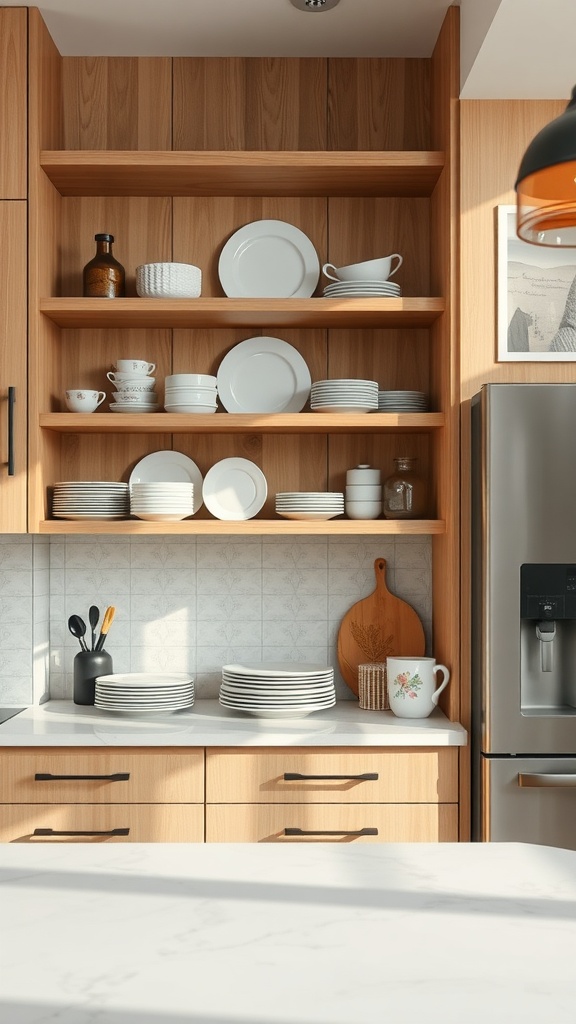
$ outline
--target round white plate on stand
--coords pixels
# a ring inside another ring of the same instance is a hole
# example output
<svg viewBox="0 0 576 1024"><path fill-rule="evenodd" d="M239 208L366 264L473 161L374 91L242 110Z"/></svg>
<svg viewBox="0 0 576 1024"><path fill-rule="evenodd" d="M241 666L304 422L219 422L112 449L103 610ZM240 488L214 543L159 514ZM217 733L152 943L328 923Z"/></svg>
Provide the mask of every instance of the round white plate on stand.
<svg viewBox="0 0 576 1024"><path fill-rule="evenodd" d="M232 521L248 520L257 514L264 505L267 495L267 481L260 468L250 461L242 458L226 458L215 464L207 473L204 479L202 494L205 506L217 519Z"/></svg>
<svg viewBox="0 0 576 1024"><path fill-rule="evenodd" d="M129 484L145 482L173 482L184 481L193 483L193 515L197 512L202 504L203 477L197 465L189 458L182 453L170 450L164 450L151 453L138 462L130 475Z"/></svg>
<svg viewBox="0 0 576 1024"><path fill-rule="evenodd" d="M311 297L318 283L320 267L316 251L310 240L299 228L281 220L260 220L245 225L233 234L225 244L220 255L218 269L220 282L227 297Z"/></svg>
<svg viewBox="0 0 576 1024"><path fill-rule="evenodd" d="M256 413L300 412L310 396L311 376L307 364L299 352L293 346L278 338L264 336L246 339L230 350L220 364L217 375L218 396L227 412Z"/></svg>

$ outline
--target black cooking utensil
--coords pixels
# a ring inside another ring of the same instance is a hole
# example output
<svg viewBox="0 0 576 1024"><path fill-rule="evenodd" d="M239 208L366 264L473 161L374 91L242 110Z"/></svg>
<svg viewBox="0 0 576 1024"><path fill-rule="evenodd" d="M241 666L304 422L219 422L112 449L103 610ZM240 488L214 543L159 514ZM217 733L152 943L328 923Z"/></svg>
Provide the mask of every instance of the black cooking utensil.
<svg viewBox="0 0 576 1024"><path fill-rule="evenodd" d="M70 632L79 640L82 650L87 651L89 650L84 638L86 631L86 625L83 619L77 615L71 615L68 620L68 627Z"/></svg>
<svg viewBox="0 0 576 1024"><path fill-rule="evenodd" d="M89 622L91 629L91 648L94 652L96 641L96 627L98 623L100 615L100 611L98 607L92 604L89 609Z"/></svg>

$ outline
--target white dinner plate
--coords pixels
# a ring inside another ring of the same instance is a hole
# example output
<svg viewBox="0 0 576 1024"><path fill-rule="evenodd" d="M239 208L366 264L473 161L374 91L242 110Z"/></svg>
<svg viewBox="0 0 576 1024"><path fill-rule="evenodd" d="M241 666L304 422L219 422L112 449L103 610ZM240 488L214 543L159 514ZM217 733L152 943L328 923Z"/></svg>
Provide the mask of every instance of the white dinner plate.
<svg viewBox="0 0 576 1024"><path fill-rule="evenodd" d="M245 225L233 234L223 247L219 258L218 273L223 290L228 297L311 297L317 285L320 272L318 256L310 239L297 227L281 220L260 220Z"/></svg>
<svg viewBox="0 0 576 1024"><path fill-rule="evenodd" d="M277 510L276 514L283 518L295 521L327 521L340 515L344 515L344 510L328 512L308 511L283 511Z"/></svg>
<svg viewBox="0 0 576 1024"><path fill-rule="evenodd" d="M193 514L195 514L202 505L202 493L203 477L197 465L189 458L180 452L171 450L163 450L149 454L137 463L132 472L129 479L129 486L135 483L164 481L168 483L182 481L192 482L193 486Z"/></svg>
<svg viewBox="0 0 576 1024"><path fill-rule="evenodd" d="M220 364L218 371L218 393L222 404L228 412L252 413L269 412L297 412L302 410L310 394L311 376L307 364L299 352L293 346L278 338L264 336L246 339L230 350Z"/></svg>
<svg viewBox="0 0 576 1024"><path fill-rule="evenodd" d="M119 685L130 689L137 688L146 688L162 686L170 686L193 683L193 677L187 673L168 673L160 672L148 673L133 672L129 673L120 673L104 674L96 677L96 682L115 686Z"/></svg>
<svg viewBox="0 0 576 1024"><path fill-rule="evenodd" d="M277 677L298 678L302 676L322 676L333 671L332 667L321 663L314 663L290 661L264 661L246 664L233 663L222 666L222 671L245 677Z"/></svg>
<svg viewBox="0 0 576 1024"><path fill-rule="evenodd" d="M264 474L253 462L242 458L226 458L215 464L207 473L203 483L203 498L205 506L217 519L232 521L248 520L257 514L264 505L267 495L267 483Z"/></svg>

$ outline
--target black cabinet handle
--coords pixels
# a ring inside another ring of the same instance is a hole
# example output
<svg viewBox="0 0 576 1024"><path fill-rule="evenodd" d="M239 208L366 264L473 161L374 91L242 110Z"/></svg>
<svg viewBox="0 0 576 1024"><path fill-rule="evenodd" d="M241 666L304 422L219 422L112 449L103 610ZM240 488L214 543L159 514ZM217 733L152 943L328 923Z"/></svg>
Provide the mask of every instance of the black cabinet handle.
<svg viewBox="0 0 576 1024"><path fill-rule="evenodd" d="M355 775L308 775L292 772L286 772L283 777L285 781L320 780L345 781L377 781L379 777L377 772L371 772Z"/></svg>
<svg viewBox="0 0 576 1024"><path fill-rule="evenodd" d="M331 831L307 831L300 828L293 828L289 827L284 829L284 836L337 836L341 835L354 836L378 836L378 828L367 827L354 831L343 829Z"/></svg>
<svg viewBox="0 0 576 1024"><path fill-rule="evenodd" d="M48 773L36 773L34 777L36 781L109 781L113 782L128 781L131 773L123 772L113 774L107 775L56 775Z"/></svg>
<svg viewBox="0 0 576 1024"><path fill-rule="evenodd" d="M125 836L129 835L130 828L116 828L106 831L57 831L50 828L38 828L33 831L33 836L43 836L41 837L53 836Z"/></svg>
<svg viewBox="0 0 576 1024"><path fill-rule="evenodd" d="M15 392L15 387L11 386L8 389L8 476L15 476L14 443L14 414Z"/></svg>

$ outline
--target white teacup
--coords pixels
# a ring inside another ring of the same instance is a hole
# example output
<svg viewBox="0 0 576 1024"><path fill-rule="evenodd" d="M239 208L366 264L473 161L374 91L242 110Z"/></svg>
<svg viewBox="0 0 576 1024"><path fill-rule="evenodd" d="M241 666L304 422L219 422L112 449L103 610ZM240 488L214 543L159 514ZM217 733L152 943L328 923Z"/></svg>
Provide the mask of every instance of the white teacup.
<svg viewBox="0 0 576 1024"><path fill-rule="evenodd" d="M406 718L421 718L428 717L437 705L440 694L449 683L450 673L447 667L436 663L433 657L396 657L386 658L387 672L387 688L390 708L396 716ZM436 675L439 671L443 674L441 685L436 689Z"/></svg>
<svg viewBox="0 0 576 1024"><path fill-rule="evenodd" d="M118 359L115 364L115 369L122 373L129 373L142 376L152 374L156 368L156 364L148 362L144 360L132 359Z"/></svg>
<svg viewBox="0 0 576 1024"><path fill-rule="evenodd" d="M116 386L129 382L136 382L141 383L156 379L131 371L121 372L107 371L107 378Z"/></svg>
<svg viewBox="0 0 576 1024"><path fill-rule="evenodd" d="M92 413L105 400L106 396L105 392L81 389L70 389L65 392L66 404L70 411L80 413Z"/></svg>
<svg viewBox="0 0 576 1024"><path fill-rule="evenodd" d="M385 257L344 266L339 268L329 263L324 264L323 269L324 275L334 281L386 281L394 275L403 263L403 258L398 252ZM395 258L398 261L392 270L392 262Z"/></svg>

